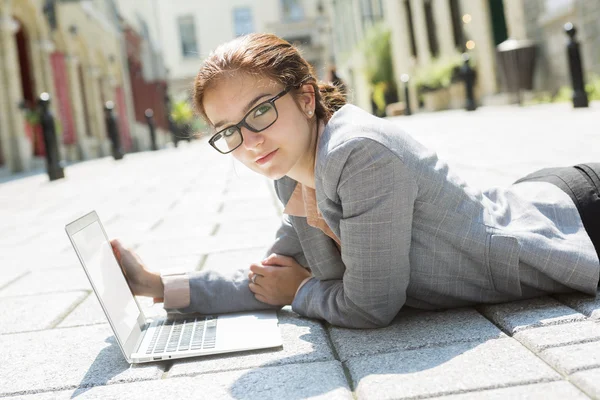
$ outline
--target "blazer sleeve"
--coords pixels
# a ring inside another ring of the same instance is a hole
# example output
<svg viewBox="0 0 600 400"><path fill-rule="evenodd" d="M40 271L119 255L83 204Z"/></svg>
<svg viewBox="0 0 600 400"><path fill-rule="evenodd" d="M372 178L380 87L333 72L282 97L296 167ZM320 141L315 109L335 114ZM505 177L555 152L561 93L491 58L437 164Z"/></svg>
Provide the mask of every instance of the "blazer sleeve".
<svg viewBox="0 0 600 400"><path fill-rule="evenodd" d="M380 143L364 138L355 138L339 146L331 152L325 165L323 183L328 202L340 204L342 212L339 228L342 260L346 268L342 280L330 280L322 281L312 278L298 292L291 307L298 313L310 317L323 319L335 325L354 328L369 328L387 326L405 303L410 274L409 256L414 202L417 195L416 182L398 156Z"/></svg>
<svg viewBox="0 0 600 400"><path fill-rule="evenodd" d="M189 298L188 305L174 309L167 308L168 301L165 297L165 307L169 312L214 314L271 309L279 309L281 306L274 306L258 301L248 287L249 282L248 278L249 266L244 267L230 273L212 270L189 272L182 278L189 281ZM293 257L301 264L304 259L301 246L294 228L290 222L288 216L284 215L281 227L278 229L274 243L270 246L266 254L276 253Z"/></svg>

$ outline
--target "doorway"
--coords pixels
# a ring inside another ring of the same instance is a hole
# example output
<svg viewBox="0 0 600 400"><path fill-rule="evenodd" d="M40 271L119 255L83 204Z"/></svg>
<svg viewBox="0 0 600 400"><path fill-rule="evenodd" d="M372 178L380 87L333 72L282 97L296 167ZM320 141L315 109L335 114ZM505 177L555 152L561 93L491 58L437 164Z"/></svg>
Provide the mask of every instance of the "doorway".
<svg viewBox="0 0 600 400"><path fill-rule="evenodd" d="M503 0L488 0L489 7L492 26L493 37L495 46L508 39L508 34L505 15L504 4Z"/></svg>
<svg viewBox="0 0 600 400"><path fill-rule="evenodd" d="M32 144L34 156L45 156L45 149L41 127L37 115L33 73L30 54L29 39L28 33L23 23L19 20L15 18L18 22L19 26L15 36L20 74L20 80L23 97L21 106L26 115L25 122L25 132Z"/></svg>

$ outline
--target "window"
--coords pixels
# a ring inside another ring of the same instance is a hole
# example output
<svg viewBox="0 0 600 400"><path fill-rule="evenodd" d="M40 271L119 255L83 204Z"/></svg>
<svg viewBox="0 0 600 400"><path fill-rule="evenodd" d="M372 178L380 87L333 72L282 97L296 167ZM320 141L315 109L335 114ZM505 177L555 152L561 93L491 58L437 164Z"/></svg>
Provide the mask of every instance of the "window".
<svg viewBox="0 0 600 400"><path fill-rule="evenodd" d="M235 37L240 36L254 32L253 22L252 17L252 10L248 6L243 8L237 8L233 10Z"/></svg>
<svg viewBox="0 0 600 400"><path fill-rule="evenodd" d="M455 48L462 52L464 49L465 43L463 31L463 25L460 8L459 1L457 0L449 0L450 4L452 26Z"/></svg>
<svg viewBox="0 0 600 400"><path fill-rule="evenodd" d="M304 11L300 2L300 0L281 0L282 14L282 19L285 21L300 21L304 19Z"/></svg>
<svg viewBox="0 0 600 400"><path fill-rule="evenodd" d="M182 53L183 57L199 57L196 36L196 31L195 26L194 17L190 15L186 16L178 17L178 24L180 36Z"/></svg>
<svg viewBox="0 0 600 400"><path fill-rule="evenodd" d="M432 0L425 0L424 5L425 16L427 28L429 48L432 56L436 58L439 54L439 44L438 44L436 27L433 15Z"/></svg>
<svg viewBox="0 0 600 400"><path fill-rule="evenodd" d="M371 2L371 0L362 0L361 3L363 29L367 29L368 27L372 26L374 22L373 15L373 10Z"/></svg>
<svg viewBox="0 0 600 400"><path fill-rule="evenodd" d="M570 9L573 5L574 0L546 0L545 3L545 11L549 14L558 14L562 11L564 11Z"/></svg>
<svg viewBox="0 0 600 400"><path fill-rule="evenodd" d="M414 28L412 14L412 8L409 0L405 0L404 3L405 11L408 25L410 42L411 48L411 54L414 58L417 56L416 41Z"/></svg>

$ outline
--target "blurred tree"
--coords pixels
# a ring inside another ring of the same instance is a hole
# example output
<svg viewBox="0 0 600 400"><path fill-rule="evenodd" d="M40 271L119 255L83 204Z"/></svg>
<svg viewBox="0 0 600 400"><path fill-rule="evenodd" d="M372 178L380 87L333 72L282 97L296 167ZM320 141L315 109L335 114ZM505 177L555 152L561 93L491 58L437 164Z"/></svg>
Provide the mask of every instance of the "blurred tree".
<svg viewBox="0 0 600 400"><path fill-rule="evenodd" d="M368 80L371 86L372 96L372 100L376 107L375 113L380 116L384 116L386 105L398 101L392 61L391 42L391 31L384 23L380 22L372 26L368 31L362 43L362 47L365 58L365 72Z"/></svg>

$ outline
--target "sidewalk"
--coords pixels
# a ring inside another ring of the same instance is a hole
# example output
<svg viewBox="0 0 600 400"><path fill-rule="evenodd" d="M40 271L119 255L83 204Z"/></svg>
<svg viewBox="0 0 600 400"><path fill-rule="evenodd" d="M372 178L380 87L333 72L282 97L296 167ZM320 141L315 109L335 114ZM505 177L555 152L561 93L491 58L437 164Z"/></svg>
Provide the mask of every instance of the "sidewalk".
<svg viewBox="0 0 600 400"><path fill-rule="evenodd" d="M600 398L600 300L577 294L549 297L513 303L436 312L403 310L390 327L374 330L348 330L300 317L287 308L278 314L284 344L282 348L130 366L123 357L65 233L64 225L94 208L104 222L107 233L136 248L143 260L153 269L180 266L191 270L234 268L260 259L278 227L281 209L270 182L216 152L203 140L156 152L129 154L120 162L107 158L70 165L64 180L48 183L46 174L0 183L0 397L35 399L109 398L120 399L178 398L235 399L411 399L432 398L457 399L504 398L575 399ZM583 111L557 107L481 109L474 113L456 111L391 119L450 162L450 166L470 183L481 188L507 184L537 168L600 160L600 106ZM142 304L152 312L160 312L145 299Z"/></svg>

